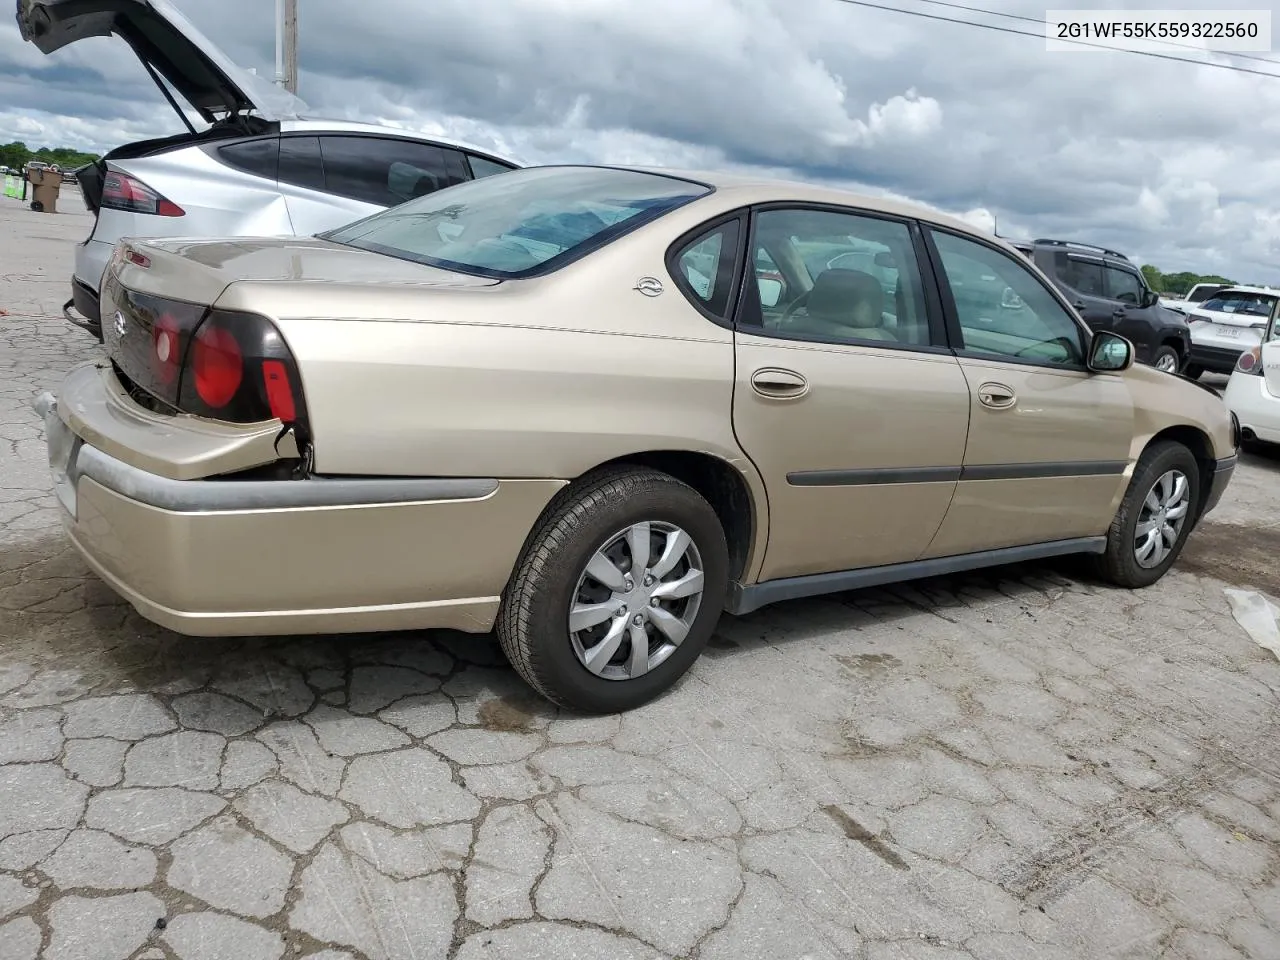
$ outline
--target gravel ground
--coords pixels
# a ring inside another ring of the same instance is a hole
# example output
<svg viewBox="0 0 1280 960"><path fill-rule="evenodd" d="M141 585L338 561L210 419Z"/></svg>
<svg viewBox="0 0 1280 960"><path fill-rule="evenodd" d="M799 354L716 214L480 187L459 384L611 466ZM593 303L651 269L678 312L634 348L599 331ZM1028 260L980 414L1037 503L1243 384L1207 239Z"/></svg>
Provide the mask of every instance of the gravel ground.
<svg viewBox="0 0 1280 960"><path fill-rule="evenodd" d="M1280 459L1247 456L1219 510L1198 530L1176 572L1141 594L1101 588L1068 564L1017 568L777 606L744 619L725 618L705 657L669 697L622 718L576 719L530 697L490 639L444 634L199 641L150 626L88 573L60 532L32 398L96 352L96 343L60 318L75 243L91 224L74 194L59 215L38 215L6 199L0 206L0 459L0 960L254 960L359 958L813 960L987 960L1280 957L1280 666L1232 621L1222 588L1248 585L1280 595Z"/></svg>

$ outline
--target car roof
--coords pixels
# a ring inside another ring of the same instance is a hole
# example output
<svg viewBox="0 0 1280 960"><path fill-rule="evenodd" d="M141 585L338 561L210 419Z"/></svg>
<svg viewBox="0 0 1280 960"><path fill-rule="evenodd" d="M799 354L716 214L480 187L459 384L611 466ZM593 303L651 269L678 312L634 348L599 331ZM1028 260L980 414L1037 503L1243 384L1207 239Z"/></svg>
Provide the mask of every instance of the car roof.
<svg viewBox="0 0 1280 960"><path fill-rule="evenodd" d="M988 240L994 240L1007 245L1007 241L957 218L925 206L895 199L864 194L840 188L799 181L749 174L738 174L719 171L634 165L614 167L686 179L706 184L721 194L730 194L747 204L775 202L797 202L858 207L869 211L924 221Z"/></svg>
<svg viewBox="0 0 1280 960"><path fill-rule="evenodd" d="M1225 285L1225 286L1217 292L1222 294L1234 292L1238 292L1268 295L1276 297L1280 297L1280 290L1272 288L1233 284Z"/></svg>
<svg viewBox="0 0 1280 960"><path fill-rule="evenodd" d="M466 151L501 160L520 166L526 166L523 162L491 149L445 136L424 133L409 129L361 122L309 117L280 121L280 130L285 133L316 132L355 133L401 137L421 140Z"/></svg>

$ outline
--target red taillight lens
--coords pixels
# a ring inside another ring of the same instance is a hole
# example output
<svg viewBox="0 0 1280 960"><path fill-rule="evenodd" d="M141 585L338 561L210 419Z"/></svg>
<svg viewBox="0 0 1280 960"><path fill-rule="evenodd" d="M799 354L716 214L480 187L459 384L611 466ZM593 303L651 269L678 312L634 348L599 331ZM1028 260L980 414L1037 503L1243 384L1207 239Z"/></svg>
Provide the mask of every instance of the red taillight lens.
<svg viewBox="0 0 1280 960"><path fill-rule="evenodd" d="M285 364L278 360L265 360L262 365L262 370L266 395L272 415L285 423L291 423L297 419L296 405Z"/></svg>
<svg viewBox="0 0 1280 960"><path fill-rule="evenodd" d="M118 172L109 172L104 179L102 197L100 204L102 208L169 217L181 217L186 214L183 209L135 178Z"/></svg>
<svg viewBox="0 0 1280 960"><path fill-rule="evenodd" d="M1260 361L1261 348L1254 348L1241 354L1236 365L1236 370L1242 373L1259 375L1262 371L1262 367Z"/></svg>
<svg viewBox="0 0 1280 960"><path fill-rule="evenodd" d="M164 313L156 321L152 330L151 369L159 384L169 387L176 382L181 362L180 326L172 314Z"/></svg>
<svg viewBox="0 0 1280 960"><path fill-rule="evenodd" d="M215 410L225 407L235 396L240 387L244 373L244 358L238 343L231 332L213 323L206 322L197 333L192 349L192 361L191 366L196 393L207 406Z"/></svg>

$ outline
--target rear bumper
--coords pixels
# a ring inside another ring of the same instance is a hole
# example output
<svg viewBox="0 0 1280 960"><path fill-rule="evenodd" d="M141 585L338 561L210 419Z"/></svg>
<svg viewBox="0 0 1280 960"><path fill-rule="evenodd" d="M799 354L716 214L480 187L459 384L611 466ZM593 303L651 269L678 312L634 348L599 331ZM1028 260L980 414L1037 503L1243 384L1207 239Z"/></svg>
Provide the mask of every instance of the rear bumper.
<svg viewBox="0 0 1280 960"><path fill-rule="evenodd" d="M1229 373L1233 370L1242 352L1253 344L1244 345L1233 348L1228 348L1197 343L1193 341L1190 350L1189 365L1200 366L1207 370L1216 372Z"/></svg>
<svg viewBox="0 0 1280 960"><path fill-rule="evenodd" d="M1224 396L1224 401L1231 412L1236 415L1245 434L1270 443L1280 443L1280 397L1273 396L1267 388L1265 377L1251 374L1234 373L1228 382Z"/></svg>
<svg viewBox="0 0 1280 960"><path fill-rule="evenodd" d="M173 479L124 461L91 442L84 435L113 429L105 419L90 430L72 430L53 395L44 394L34 404L44 419L55 492L67 533L89 567L146 618L185 635L202 636L349 632L440 627L482 633L492 628L503 590L526 537L547 502L564 484L559 481L500 481L493 479L359 479L265 480Z"/></svg>

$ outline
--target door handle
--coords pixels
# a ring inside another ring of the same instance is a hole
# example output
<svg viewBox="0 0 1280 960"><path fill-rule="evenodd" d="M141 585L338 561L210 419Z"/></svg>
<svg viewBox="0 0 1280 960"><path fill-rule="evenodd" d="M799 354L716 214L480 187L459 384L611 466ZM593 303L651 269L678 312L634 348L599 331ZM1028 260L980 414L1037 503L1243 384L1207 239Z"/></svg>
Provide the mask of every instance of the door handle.
<svg viewBox="0 0 1280 960"><path fill-rule="evenodd" d="M1112 313L1112 317L1116 319L1124 319L1128 316L1124 308L1118 308Z"/></svg>
<svg viewBox="0 0 1280 960"><path fill-rule="evenodd" d="M991 382L982 384L978 389L978 397L980 402L987 407L995 409L1005 409L1013 406L1016 401L1016 395L1011 388L1003 384Z"/></svg>
<svg viewBox="0 0 1280 960"><path fill-rule="evenodd" d="M1083 301L1079 300L1073 302L1072 306L1077 312L1081 312L1085 309L1085 305Z"/></svg>
<svg viewBox="0 0 1280 960"><path fill-rule="evenodd" d="M807 380L800 374L790 370L779 368L761 368L753 373L750 379L751 387L758 395L770 399L797 399L807 394L809 387Z"/></svg>

